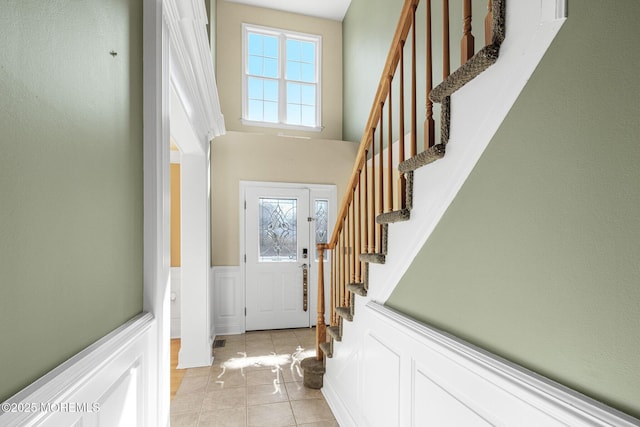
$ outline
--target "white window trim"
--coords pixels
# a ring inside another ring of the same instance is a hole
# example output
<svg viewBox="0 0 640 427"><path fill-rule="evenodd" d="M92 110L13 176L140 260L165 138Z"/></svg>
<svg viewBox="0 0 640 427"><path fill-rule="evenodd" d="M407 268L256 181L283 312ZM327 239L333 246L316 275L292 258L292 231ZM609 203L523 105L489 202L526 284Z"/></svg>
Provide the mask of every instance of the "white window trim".
<svg viewBox="0 0 640 427"><path fill-rule="evenodd" d="M321 73L322 65L322 36L297 32L281 29L243 23L242 28L242 113L241 124L248 126L254 126L318 132L323 131L322 120L322 77ZM279 120L283 120L286 116L286 85L281 83L286 83L284 65L286 58L285 37L288 36L300 40L316 43L316 126L295 125L284 123L284 121L274 122L269 122L257 121L246 119L248 115L247 83L248 79L247 66L247 56L248 32L256 32L271 35L278 36L279 40L279 49L280 53L278 69L279 93L278 105L279 111Z"/></svg>

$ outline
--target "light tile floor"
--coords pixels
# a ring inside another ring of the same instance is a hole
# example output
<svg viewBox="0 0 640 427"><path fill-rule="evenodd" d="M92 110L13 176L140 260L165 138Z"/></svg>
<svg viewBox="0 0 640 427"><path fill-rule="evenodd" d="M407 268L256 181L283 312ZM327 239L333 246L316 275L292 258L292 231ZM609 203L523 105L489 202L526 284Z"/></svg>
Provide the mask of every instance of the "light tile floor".
<svg viewBox="0 0 640 427"><path fill-rule="evenodd" d="M219 337L226 340L225 346L215 349L213 366L186 370L184 378L171 404L171 427L246 426L339 426L320 391L304 388L302 381L302 371L299 366L302 359L315 355L315 329L299 329L249 332L245 334Z"/></svg>

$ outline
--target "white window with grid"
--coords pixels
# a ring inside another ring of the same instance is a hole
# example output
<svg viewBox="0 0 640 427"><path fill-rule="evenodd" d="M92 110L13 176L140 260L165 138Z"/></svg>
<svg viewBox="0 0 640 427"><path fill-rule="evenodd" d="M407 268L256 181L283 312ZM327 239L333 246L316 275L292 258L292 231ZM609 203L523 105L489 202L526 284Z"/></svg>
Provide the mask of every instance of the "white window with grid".
<svg viewBox="0 0 640 427"><path fill-rule="evenodd" d="M243 24L243 124L248 125L289 128L304 130L321 130L321 105L320 94L321 36L293 32L271 28Z"/></svg>

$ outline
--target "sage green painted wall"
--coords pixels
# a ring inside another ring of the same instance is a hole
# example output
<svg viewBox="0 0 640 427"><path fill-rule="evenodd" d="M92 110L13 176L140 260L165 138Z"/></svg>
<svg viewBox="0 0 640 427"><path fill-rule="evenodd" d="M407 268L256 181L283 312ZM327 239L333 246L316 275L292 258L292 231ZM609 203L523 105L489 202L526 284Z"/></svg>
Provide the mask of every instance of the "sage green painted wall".
<svg viewBox="0 0 640 427"><path fill-rule="evenodd" d="M0 226L0 362L0 402L140 312L142 302L142 2L93 0L78 1L66 0L7 0L0 3Z"/></svg>
<svg viewBox="0 0 640 427"><path fill-rule="evenodd" d="M640 232L640 93L637 18L640 14L640 3L634 0L611 2L588 0L570 3L570 17L451 206L388 301L387 305L454 334L630 414L640 418Z"/></svg>

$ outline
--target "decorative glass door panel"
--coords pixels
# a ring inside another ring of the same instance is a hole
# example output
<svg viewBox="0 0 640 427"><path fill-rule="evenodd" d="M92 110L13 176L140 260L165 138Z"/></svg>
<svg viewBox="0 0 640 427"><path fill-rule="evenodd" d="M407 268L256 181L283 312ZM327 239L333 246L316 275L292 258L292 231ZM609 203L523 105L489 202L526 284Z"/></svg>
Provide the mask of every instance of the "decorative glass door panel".
<svg viewBox="0 0 640 427"><path fill-rule="evenodd" d="M297 262L298 258L297 253L297 199L287 199L259 198L259 262Z"/></svg>

